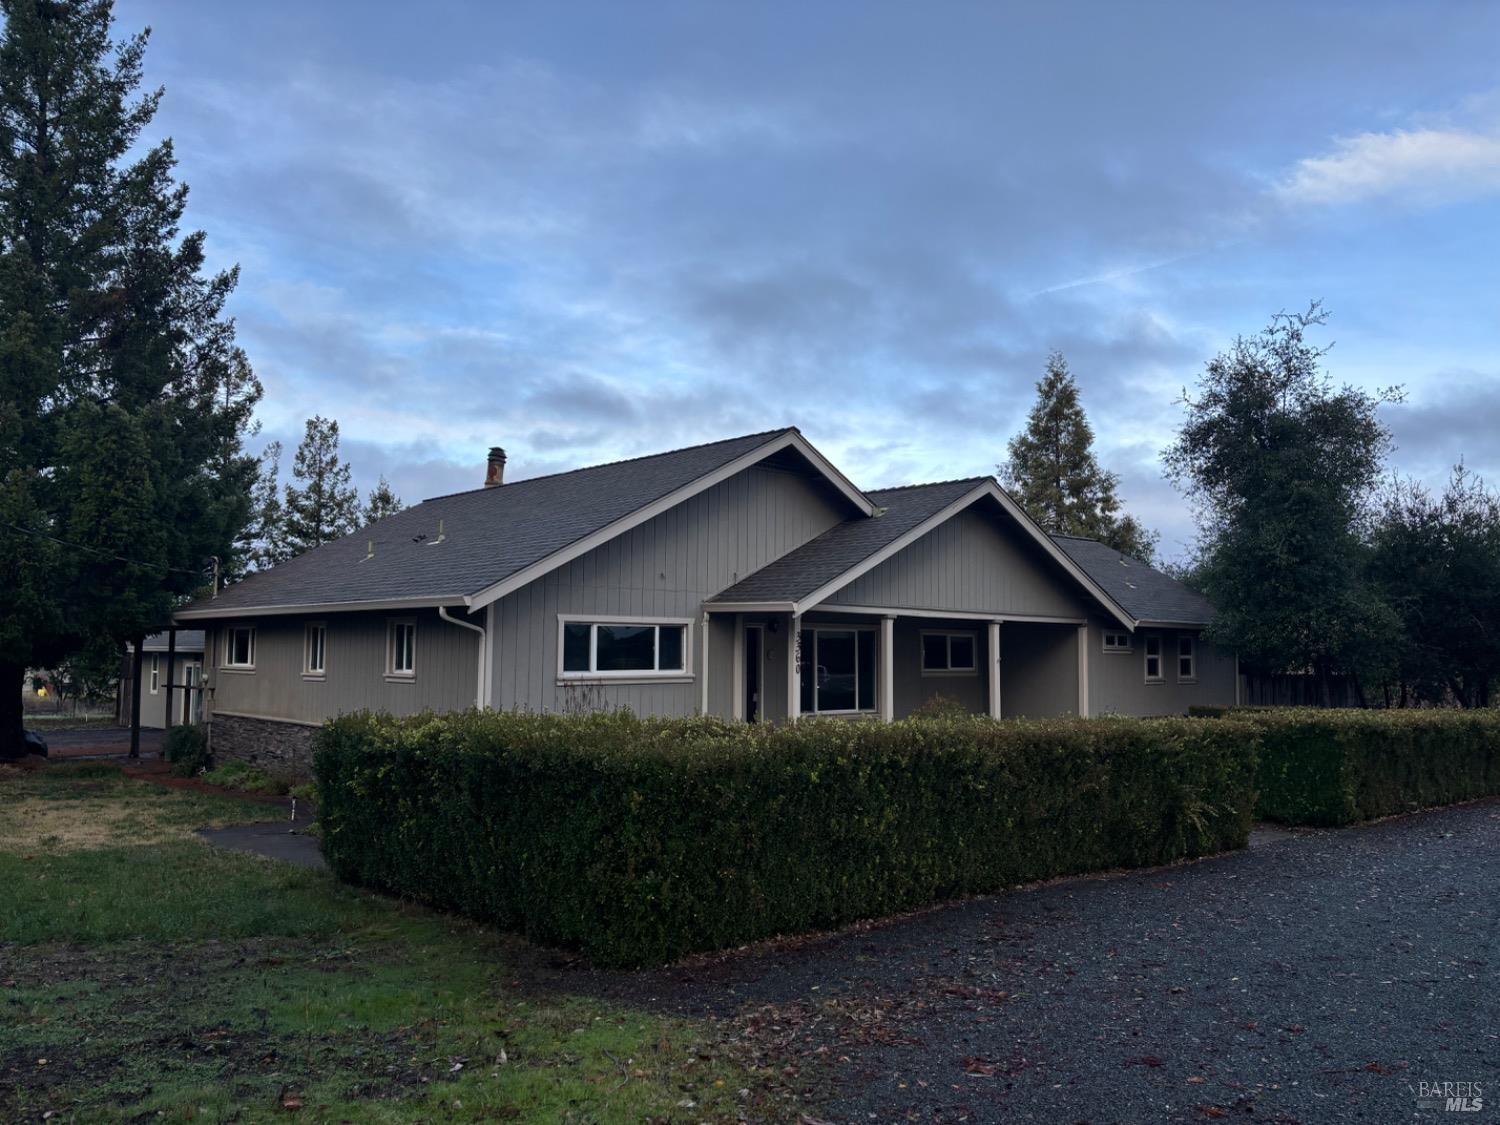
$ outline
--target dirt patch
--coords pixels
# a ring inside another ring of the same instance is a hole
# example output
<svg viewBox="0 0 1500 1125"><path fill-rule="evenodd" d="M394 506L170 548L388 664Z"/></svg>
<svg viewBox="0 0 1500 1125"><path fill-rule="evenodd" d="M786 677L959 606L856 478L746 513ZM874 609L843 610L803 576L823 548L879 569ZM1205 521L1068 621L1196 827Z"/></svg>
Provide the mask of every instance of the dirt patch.
<svg viewBox="0 0 1500 1125"><path fill-rule="evenodd" d="M165 824L123 801L65 801L53 799L29 798L8 803L0 819L0 851L24 854L34 850L53 854L114 847L127 838L134 847L197 838L194 826Z"/></svg>
<svg viewBox="0 0 1500 1125"><path fill-rule="evenodd" d="M237 800L289 808L291 799L286 796L251 792L212 785L197 777L184 777L173 774L169 762L155 761L122 767L125 776L137 780L146 781L171 789L200 793L205 795L231 797ZM311 803L304 801L299 803L299 821L304 819L302 813Z"/></svg>

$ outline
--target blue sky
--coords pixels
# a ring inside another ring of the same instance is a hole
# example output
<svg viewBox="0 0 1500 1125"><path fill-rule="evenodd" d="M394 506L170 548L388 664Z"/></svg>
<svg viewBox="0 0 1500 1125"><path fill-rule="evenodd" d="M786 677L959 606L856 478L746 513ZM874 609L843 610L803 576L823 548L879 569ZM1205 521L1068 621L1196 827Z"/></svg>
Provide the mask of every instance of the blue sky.
<svg viewBox="0 0 1500 1125"><path fill-rule="evenodd" d="M146 78L167 87L157 129L175 139L193 225L208 230L214 262L243 267L232 311L265 390L262 437L294 444L308 414L336 416L362 487L384 473L407 501L480 483L486 447L505 445L513 478L793 423L866 487L991 472L1024 416L1048 350L1064 351L1129 508L1163 533L1163 554L1180 555L1193 534L1186 505L1160 476L1159 455L1181 415L1177 400L1213 352L1317 297L1331 310L1329 371L1361 386L1406 385L1409 402L1388 409L1400 470L1438 481L1459 457L1500 484L1500 286L1500 4L909 4L849 3L236 4L119 0L119 31L153 26Z"/></svg>

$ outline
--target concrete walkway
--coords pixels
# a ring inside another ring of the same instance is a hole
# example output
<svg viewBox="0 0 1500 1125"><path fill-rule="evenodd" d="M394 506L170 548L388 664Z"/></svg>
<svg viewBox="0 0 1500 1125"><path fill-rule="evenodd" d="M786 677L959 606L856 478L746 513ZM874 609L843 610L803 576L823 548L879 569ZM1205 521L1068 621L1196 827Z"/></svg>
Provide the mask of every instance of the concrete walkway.
<svg viewBox="0 0 1500 1125"><path fill-rule="evenodd" d="M199 834L212 845L230 850L280 860L304 867L325 870L327 866L320 850L318 839L302 830L291 831L287 822L278 821L251 825L201 830Z"/></svg>

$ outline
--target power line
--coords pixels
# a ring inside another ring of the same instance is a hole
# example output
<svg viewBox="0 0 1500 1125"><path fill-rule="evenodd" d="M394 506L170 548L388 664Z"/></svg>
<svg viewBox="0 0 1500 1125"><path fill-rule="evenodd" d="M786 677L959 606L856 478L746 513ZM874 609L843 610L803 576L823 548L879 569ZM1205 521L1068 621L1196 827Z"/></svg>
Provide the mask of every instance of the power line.
<svg viewBox="0 0 1500 1125"><path fill-rule="evenodd" d="M155 572L165 571L203 577L207 572L207 567L197 569L142 562L106 550L68 541L50 533L36 529L28 528L7 521L2 524L11 530L44 539L68 548L89 553L113 561Z"/></svg>

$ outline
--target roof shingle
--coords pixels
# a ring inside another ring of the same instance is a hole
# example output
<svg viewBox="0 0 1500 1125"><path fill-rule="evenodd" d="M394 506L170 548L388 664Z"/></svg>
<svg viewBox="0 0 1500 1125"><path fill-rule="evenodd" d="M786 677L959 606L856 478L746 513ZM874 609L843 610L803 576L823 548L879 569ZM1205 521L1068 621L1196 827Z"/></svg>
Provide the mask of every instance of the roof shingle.
<svg viewBox="0 0 1500 1125"><path fill-rule="evenodd" d="M1051 540L1132 616L1139 621L1206 625L1213 619L1213 607L1206 597L1177 580L1139 560L1131 558L1098 541L1054 534Z"/></svg>

